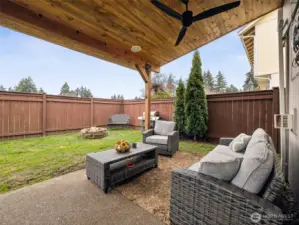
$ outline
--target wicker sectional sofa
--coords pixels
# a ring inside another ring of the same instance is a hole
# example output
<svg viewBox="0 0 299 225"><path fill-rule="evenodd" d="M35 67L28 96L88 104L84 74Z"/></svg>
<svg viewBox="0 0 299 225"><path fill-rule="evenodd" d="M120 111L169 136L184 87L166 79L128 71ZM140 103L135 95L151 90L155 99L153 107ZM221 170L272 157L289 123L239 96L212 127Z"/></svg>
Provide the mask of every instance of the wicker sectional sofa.
<svg viewBox="0 0 299 225"><path fill-rule="evenodd" d="M173 225L207 224L209 225L268 224L288 224L296 218L297 214L297 210L294 196L288 184L285 183L282 175L280 161L274 150L275 162L271 173L262 191L258 194L254 194L247 191L230 183L189 169L177 168L172 171L171 195L170 204L170 220ZM233 139L229 138L221 138L219 144L228 146ZM269 138L269 144L273 145L271 138Z"/></svg>

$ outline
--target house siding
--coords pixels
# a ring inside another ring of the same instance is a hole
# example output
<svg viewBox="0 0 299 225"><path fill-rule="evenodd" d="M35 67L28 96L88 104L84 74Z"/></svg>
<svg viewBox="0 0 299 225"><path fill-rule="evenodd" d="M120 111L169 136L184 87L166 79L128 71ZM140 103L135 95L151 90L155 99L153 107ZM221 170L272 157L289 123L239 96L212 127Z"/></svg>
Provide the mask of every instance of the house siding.
<svg viewBox="0 0 299 225"><path fill-rule="evenodd" d="M256 69L255 72L255 76L268 75L278 73L279 66L278 57L278 43L277 34L278 36L277 27L277 21L278 11L276 10L266 16L255 25L255 40L254 38L255 44L255 65Z"/></svg>
<svg viewBox="0 0 299 225"><path fill-rule="evenodd" d="M299 73L299 67L293 67L292 62L295 56L295 53L292 48L293 29L296 23L292 23L288 31L289 37L288 36L289 42L289 62L286 62L286 64L289 68L289 90L285 93L289 93L288 98L288 102L287 102L289 113L292 114L298 118L299 100L299 76L296 75ZM298 177L299 169L299 135L298 131L299 125L299 121L297 118L297 122L294 127L297 127L297 130L287 131L289 136L288 151L289 157L288 177L289 181L299 203L299 175ZM291 14L295 9L296 1L286 0L283 9L283 13L284 21L288 20L289 25L290 24L291 18ZM297 109L297 115L294 115L294 109ZM298 15L295 19L297 20Z"/></svg>

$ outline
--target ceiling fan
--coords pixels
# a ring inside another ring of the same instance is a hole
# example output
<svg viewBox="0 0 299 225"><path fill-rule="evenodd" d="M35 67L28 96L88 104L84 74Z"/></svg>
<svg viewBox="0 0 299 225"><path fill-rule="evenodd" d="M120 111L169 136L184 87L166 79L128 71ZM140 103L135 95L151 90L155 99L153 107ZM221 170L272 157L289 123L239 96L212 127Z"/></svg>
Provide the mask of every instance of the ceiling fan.
<svg viewBox="0 0 299 225"><path fill-rule="evenodd" d="M159 1L160 0L151 0L151 3L161 10L165 13L174 18L181 21L183 26L176 41L175 46L179 45L186 33L188 27L192 25L192 23L208 18L221 13L232 9L239 6L241 1L237 1L219 6L205 11L195 16L193 16L193 12L189 10L188 11L188 6L189 0L181 0L185 5L186 6L186 10L182 15L167 6Z"/></svg>

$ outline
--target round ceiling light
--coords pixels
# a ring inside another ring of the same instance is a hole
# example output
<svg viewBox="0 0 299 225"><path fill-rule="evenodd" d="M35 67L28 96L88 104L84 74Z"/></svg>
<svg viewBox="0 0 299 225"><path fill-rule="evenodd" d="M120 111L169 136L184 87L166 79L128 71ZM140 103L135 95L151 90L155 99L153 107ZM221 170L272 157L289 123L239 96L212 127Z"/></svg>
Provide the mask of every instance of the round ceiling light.
<svg viewBox="0 0 299 225"><path fill-rule="evenodd" d="M134 44L131 48L131 51L135 53L142 51L141 50L141 46L135 45Z"/></svg>

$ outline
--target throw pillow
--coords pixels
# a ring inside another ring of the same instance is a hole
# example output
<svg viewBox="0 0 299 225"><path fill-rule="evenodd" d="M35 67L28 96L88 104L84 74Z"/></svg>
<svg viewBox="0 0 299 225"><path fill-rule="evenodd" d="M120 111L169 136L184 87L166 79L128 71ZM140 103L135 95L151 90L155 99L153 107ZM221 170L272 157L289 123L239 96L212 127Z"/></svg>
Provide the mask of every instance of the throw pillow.
<svg viewBox="0 0 299 225"><path fill-rule="evenodd" d="M189 167L189 169L201 173L226 181L230 181L234 178L240 167L241 161L242 163L242 158L218 153L212 151L204 157L198 162Z"/></svg>
<svg viewBox="0 0 299 225"><path fill-rule="evenodd" d="M233 140L229 145L229 146L232 150L236 152L240 152L245 151L246 148L251 138L252 137L243 133L242 133L240 134L235 138Z"/></svg>

